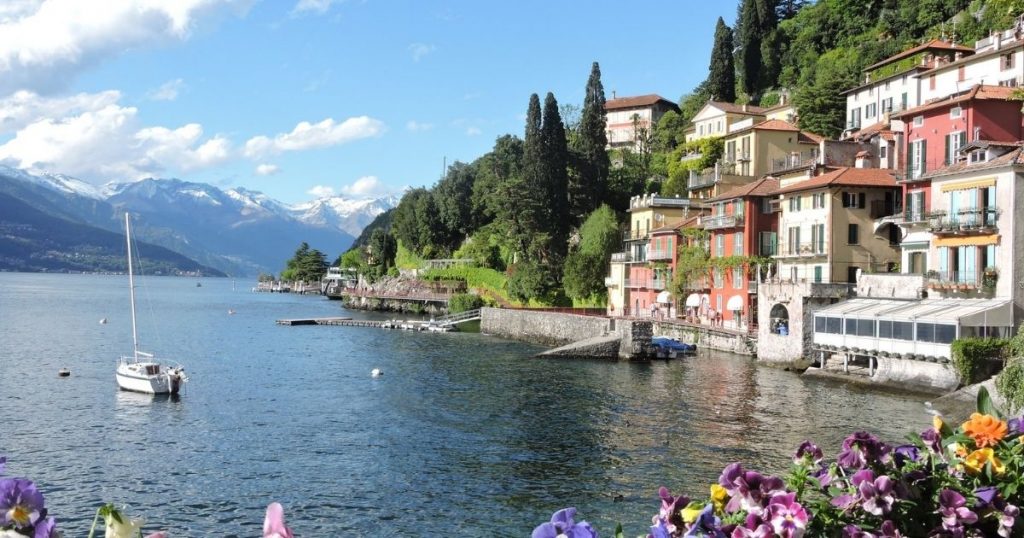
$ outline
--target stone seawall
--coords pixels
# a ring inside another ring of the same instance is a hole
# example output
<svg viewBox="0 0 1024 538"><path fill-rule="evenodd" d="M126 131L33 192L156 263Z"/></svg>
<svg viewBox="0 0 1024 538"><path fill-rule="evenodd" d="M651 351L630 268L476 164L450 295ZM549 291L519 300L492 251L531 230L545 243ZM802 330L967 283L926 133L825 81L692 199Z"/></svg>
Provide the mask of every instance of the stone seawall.
<svg viewBox="0 0 1024 538"><path fill-rule="evenodd" d="M597 336L610 334L616 330L614 320L602 317L588 316L560 313L494 308L482 308L481 313L481 333L553 347L561 346Z"/></svg>
<svg viewBox="0 0 1024 538"><path fill-rule="evenodd" d="M346 295L341 298L343 306L347 309L422 314L438 316L447 314L447 307L444 303L409 299L383 299L350 295Z"/></svg>
<svg viewBox="0 0 1024 538"><path fill-rule="evenodd" d="M743 334L709 327L700 327L667 322L654 322L653 330L655 335L675 338L683 342L697 345L700 349L711 349L749 356L755 355L757 346L755 341Z"/></svg>

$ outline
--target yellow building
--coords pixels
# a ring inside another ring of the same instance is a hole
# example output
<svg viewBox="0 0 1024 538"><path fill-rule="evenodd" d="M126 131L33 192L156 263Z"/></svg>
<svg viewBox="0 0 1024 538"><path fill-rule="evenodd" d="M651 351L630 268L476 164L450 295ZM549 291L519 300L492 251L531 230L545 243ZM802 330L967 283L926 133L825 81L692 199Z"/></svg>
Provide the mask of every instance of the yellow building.
<svg viewBox="0 0 1024 538"><path fill-rule="evenodd" d="M685 132L686 142L711 137L719 137L724 136L733 130L736 124L749 120L757 122L765 119L764 109L754 106L712 101L708 101L692 119L692 124Z"/></svg>
<svg viewBox="0 0 1024 538"><path fill-rule="evenodd" d="M840 283L856 283L858 271L881 272L894 271L900 259L898 228L882 220L896 212L899 190L892 172L883 169L843 167L812 178L798 177L780 178L780 189L776 192L781 211L779 219L777 261L779 278L795 282Z"/></svg>
<svg viewBox="0 0 1024 538"><path fill-rule="evenodd" d="M803 162L810 162L816 158L821 137L801 131L793 124L776 119L755 123L751 120L735 124L734 130L723 136L724 150L722 158L715 166L700 172L691 172L688 184L690 199L710 199L736 186L748 183L767 174L790 168Z"/></svg>

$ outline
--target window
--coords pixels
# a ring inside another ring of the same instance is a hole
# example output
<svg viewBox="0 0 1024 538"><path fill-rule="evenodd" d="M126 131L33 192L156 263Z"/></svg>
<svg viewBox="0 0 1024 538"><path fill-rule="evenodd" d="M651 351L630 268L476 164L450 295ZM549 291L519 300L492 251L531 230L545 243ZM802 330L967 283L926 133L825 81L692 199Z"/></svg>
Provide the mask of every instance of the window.
<svg viewBox="0 0 1024 538"><path fill-rule="evenodd" d="M825 326L826 332L833 334L842 334L842 319L837 317L828 317L826 319Z"/></svg>
<svg viewBox="0 0 1024 538"><path fill-rule="evenodd" d="M825 251L825 224L816 224L811 226L812 251L817 254L823 254Z"/></svg>
<svg viewBox="0 0 1024 538"><path fill-rule="evenodd" d="M849 123L848 128L854 129L858 129L860 127L861 119L861 111L859 107L851 110L850 113L850 119Z"/></svg>
<svg viewBox="0 0 1024 538"><path fill-rule="evenodd" d="M847 318L844 323L845 327L845 334L850 335L857 335L857 328L858 324L856 319Z"/></svg>
<svg viewBox="0 0 1024 538"><path fill-rule="evenodd" d="M859 319L857 322L857 330L856 332L857 336L875 337L875 320L871 320Z"/></svg>
<svg viewBox="0 0 1024 538"><path fill-rule="evenodd" d="M882 100L882 113L888 113L893 111L893 99L894 98L890 97ZM886 84L888 85L888 81Z"/></svg>
<svg viewBox="0 0 1024 538"><path fill-rule="evenodd" d="M772 199L766 197L761 199L761 212L764 214L768 214L772 213Z"/></svg>
<svg viewBox="0 0 1024 538"><path fill-rule="evenodd" d="M955 325L946 324L920 323L917 323L917 340L923 342L928 342L944 344L949 344L955 339L956 329Z"/></svg>
<svg viewBox="0 0 1024 538"><path fill-rule="evenodd" d="M848 244L853 245L859 244L859 225L850 223L848 229Z"/></svg>
<svg viewBox="0 0 1024 538"><path fill-rule="evenodd" d="M865 112L864 116L866 120L875 117L877 113L877 106L875 103L871 103L865 106Z"/></svg>
<svg viewBox="0 0 1024 538"><path fill-rule="evenodd" d="M908 146L908 160L911 178L916 179L926 172L926 147L924 139L912 141Z"/></svg>
<svg viewBox="0 0 1024 538"><path fill-rule="evenodd" d="M866 207L866 193L862 193L842 192L843 208L860 208L862 209Z"/></svg>
<svg viewBox="0 0 1024 538"><path fill-rule="evenodd" d="M722 123L722 122L720 119L717 123L717 127L716 132L723 132Z"/></svg>
<svg viewBox="0 0 1024 538"><path fill-rule="evenodd" d="M905 322L882 320L878 320L878 337L883 338L913 341L913 324L910 322Z"/></svg>
<svg viewBox="0 0 1024 538"><path fill-rule="evenodd" d="M946 147L945 164L951 164L959 161L959 150L966 142L966 132L962 131L954 132L946 136Z"/></svg>
<svg viewBox="0 0 1024 538"><path fill-rule="evenodd" d="M958 106L950 108L950 118L952 119L956 119L962 117L962 113L963 113L962 107Z"/></svg>
<svg viewBox="0 0 1024 538"><path fill-rule="evenodd" d="M817 283L821 283L822 281L822 272L823 274L822 266L818 265L814 267L814 282Z"/></svg>
<svg viewBox="0 0 1024 538"><path fill-rule="evenodd" d="M725 237L724 234L717 234L715 238L716 248L716 257L723 257L725 249L724 245L724 241Z"/></svg>
<svg viewBox="0 0 1024 538"><path fill-rule="evenodd" d="M789 209L791 212L800 211L800 196L791 196L789 199Z"/></svg>
<svg viewBox="0 0 1024 538"><path fill-rule="evenodd" d="M887 158L887 153L888 147L885 143L879 145L879 156L882 160Z"/></svg>
<svg viewBox="0 0 1024 538"><path fill-rule="evenodd" d="M1009 87L1016 87L1018 84L1018 80L1015 78L1011 78L1009 79L1003 80L998 82L999 87L1000 86Z"/></svg>
<svg viewBox="0 0 1024 538"><path fill-rule="evenodd" d="M788 241L789 251L790 254L795 254L799 253L800 241L800 227L790 227L788 230L788 235L789 243Z"/></svg>
<svg viewBox="0 0 1024 538"><path fill-rule="evenodd" d="M812 195L812 208L816 209L825 208L825 193L818 193Z"/></svg>
<svg viewBox="0 0 1024 538"><path fill-rule="evenodd" d="M985 162L986 158L986 151L982 149L978 149L980 150L975 150L970 153L969 159L971 163Z"/></svg>
<svg viewBox="0 0 1024 538"><path fill-rule="evenodd" d="M1001 69L1006 70L1013 69L1014 65L1014 53L1011 52L1007 54L1001 55L1000 60Z"/></svg>
<svg viewBox="0 0 1024 538"><path fill-rule="evenodd" d="M734 244L733 255L743 255L744 251L744 232L742 231L735 232L733 240Z"/></svg>
<svg viewBox="0 0 1024 538"><path fill-rule="evenodd" d="M704 126L702 123L698 128L698 132L700 136L703 136L704 132Z"/></svg>
<svg viewBox="0 0 1024 538"><path fill-rule="evenodd" d="M884 86L885 90L889 90L890 86L890 80L886 80L884 84Z"/></svg>
<svg viewBox="0 0 1024 538"><path fill-rule="evenodd" d="M915 116L913 119L913 126L916 127L922 127L924 123L924 117L919 115L920 116Z"/></svg>
<svg viewBox="0 0 1024 538"><path fill-rule="evenodd" d="M715 268L712 273L713 277L713 284L716 289L721 289L723 286L723 274L721 269Z"/></svg>
<svg viewBox="0 0 1024 538"><path fill-rule="evenodd" d="M732 271L733 289L742 289L744 280L743 277L743 267L734 267Z"/></svg>
<svg viewBox="0 0 1024 538"><path fill-rule="evenodd" d="M964 65L960 65L958 69L958 81L964 81L966 78L966 66Z"/></svg>

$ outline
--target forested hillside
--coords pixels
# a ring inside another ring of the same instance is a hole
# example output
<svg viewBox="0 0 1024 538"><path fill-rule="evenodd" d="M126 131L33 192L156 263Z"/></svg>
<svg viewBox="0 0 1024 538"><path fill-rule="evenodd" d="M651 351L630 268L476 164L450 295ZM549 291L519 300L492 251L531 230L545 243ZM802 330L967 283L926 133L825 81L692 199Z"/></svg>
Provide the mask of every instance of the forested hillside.
<svg viewBox="0 0 1024 538"><path fill-rule="evenodd" d="M395 271L394 251L401 258L473 258L479 268L505 273L508 294L513 300L555 304L604 302L603 276L611 253L621 248L619 226L631 196L655 192L665 196L685 196L689 170L711 166L723 151L717 138L686 145L683 133L693 116L710 99L772 107L785 95L797 106L800 129L831 137L839 135L845 123L845 91L860 83L864 67L927 40L940 37L969 45L993 31L1009 28L1024 11L1024 0L781 0L741 0L733 28L718 19L713 48L700 61L690 54L684 64L663 69L693 69L698 62L709 66L707 79L679 99L680 113L668 112L653 129L637 131L637 150L606 150L605 99L598 63L593 64L582 106L560 104L550 92L542 102L537 93L528 98L524 134L499 136L492 151L469 163L455 162L435 186L408 191L392 216L375 224L341 260L345 266L358 267L371 276ZM680 160L684 153L701 153L701 159Z"/></svg>

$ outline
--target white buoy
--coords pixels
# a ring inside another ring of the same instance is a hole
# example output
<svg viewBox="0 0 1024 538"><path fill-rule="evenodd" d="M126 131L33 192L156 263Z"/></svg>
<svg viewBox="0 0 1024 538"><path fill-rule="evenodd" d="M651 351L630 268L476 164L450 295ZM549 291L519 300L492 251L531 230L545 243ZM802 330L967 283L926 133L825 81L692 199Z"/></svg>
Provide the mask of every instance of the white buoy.
<svg viewBox="0 0 1024 538"><path fill-rule="evenodd" d="M371 377L378 377L383 375L383 374L382 370L378 368L374 368L371 372Z"/></svg>
<svg viewBox="0 0 1024 538"><path fill-rule="evenodd" d="M102 318L99 321L100 324L107 324L107 320L106 318Z"/></svg>

